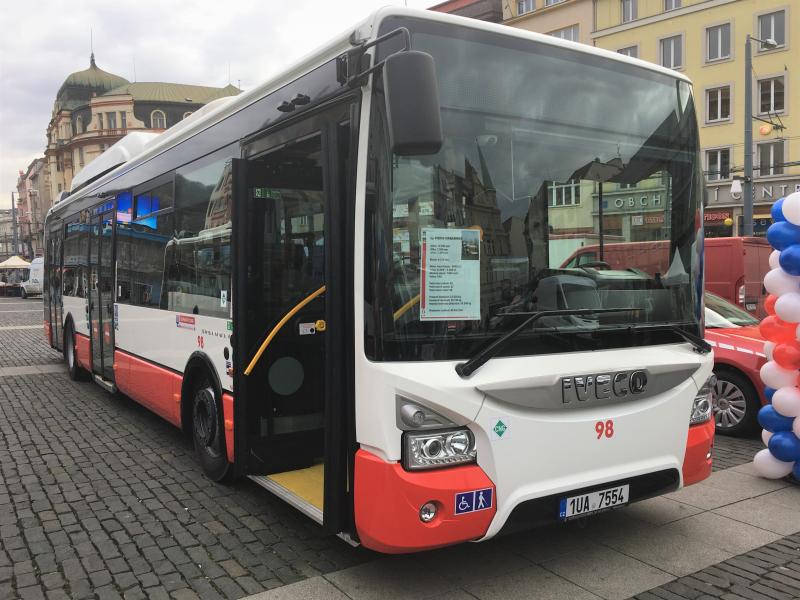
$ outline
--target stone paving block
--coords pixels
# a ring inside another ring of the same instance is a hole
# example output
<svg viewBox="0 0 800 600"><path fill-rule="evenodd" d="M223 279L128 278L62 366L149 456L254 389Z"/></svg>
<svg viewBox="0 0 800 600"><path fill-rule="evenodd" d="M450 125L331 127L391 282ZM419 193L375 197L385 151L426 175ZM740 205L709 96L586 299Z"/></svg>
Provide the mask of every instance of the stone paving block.
<svg viewBox="0 0 800 600"><path fill-rule="evenodd" d="M294 600L301 598L304 600L347 600L352 597L346 595L334 585L323 577L319 576L285 586L266 591L252 596L248 596L246 600Z"/></svg>
<svg viewBox="0 0 800 600"><path fill-rule="evenodd" d="M710 512L697 515L663 526L667 530L687 536L702 539L705 544L736 554L745 552L774 541L782 536L772 532Z"/></svg>
<svg viewBox="0 0 800 600"><path fill-rule="evenodd" d="M780 489L787 487L789 483L782 480L772 480L734 470L725 470L712 473L710 477L703 481L702 484L730 491L739 491L743 493L747 493L752 497L759 496Z"/></svg>
<svg viewBox="0 0 800 600"><path fill-rule="evenodd" d="M763 496L729 505L716 510L712 512L782 535L789 535L800 531L800 503L792 507L783 506L782 504L765 502Z"/></svg>
<svg viewBox="0 0 800 600"><path fill-rule="evenodd" d="M501 538L477 544L464 544L454 547L424 553L413 556L418 561L420 570L428 569L430 565L435 565L436 573L449 580L460 585L466 582L471 582L525 568L531 566L531 562L505 547L507 542Z"/></svg>
<svg viewBox="0 0 800 600"><path fill-rule="evenodd" d="M702 509L696 507L673 499L661 496L635 503L626 508L624 512L629 516L656 525L661 525L694 515L702 512Z"/></svg>
<svg viewBox="0 0 800 600"><path fill-rule="evenodd" d="M539 600L595 600L603 597L595 594L553 573L535 565L530 565L525 568L495 577L486 578L466 583L462 587L474 597L483 600L524 600L532 598Z"/></svg>
<svg viewBox="0 0 800 600"><path fill-rule="evenodd" d="M353 600L371 599L379 597L383 600L401 599L411 597L432 596L455 587L433 569L420 569L420 563L412 556L392 556L332 573L324 577Z"/></svg>
<svg viewBox="0 0 800 600"><path fill-rule="evenodd" d="M672 580L672 575L607 547L596 547L584 552L568 554L543 563L543 567L584 589L609 600L621 600Z"/></svg>
<svg viewBox="0 0 800 600"><path fill-rule="evenodd" d="M701 482L684 488L678 491L663 496L704 510L710 510L752 497L750 493L742 490L727 490L705 484Z"/></svg>

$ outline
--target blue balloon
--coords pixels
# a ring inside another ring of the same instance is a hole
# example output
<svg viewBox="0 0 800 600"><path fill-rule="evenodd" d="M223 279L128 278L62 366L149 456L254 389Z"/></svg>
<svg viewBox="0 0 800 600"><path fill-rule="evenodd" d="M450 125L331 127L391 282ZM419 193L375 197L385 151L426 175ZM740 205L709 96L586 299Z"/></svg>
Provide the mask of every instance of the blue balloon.
<svg viewBox="0 0 800 600"><path fill-rule="evenodd" d="M800 275L800 245L796 244L793 244L782 250L779 256L779 262L782 269L788 273L795 276Z"/></svg>
<svg viewBox="0 0 800 600"><path fill-rule="evenodd" d="M786 221L786 220L782 212L782 206L785 198L780 198L772 205L771 210L771 215L774 222Z"/></svg>
<svg viewBox="0 0 800 600"><path fill-rule="evenodd" d="M793 473L794 478L799 482L800 482L800 461L798 461L795 465Z"/></svg>
<svg viewBox="0 0 800 600"><path fill-rule="evenodd" d="M772 403L772 399L777 389L769 387L765 387L764 390L764 394L768 402Z"/></svg>
<svg viewBox="0 0 800 600"><path fill-rule="evenodd" d="M794 419L789 417L784 416L777 412L771 404L769 404L762 407L758 414L758 421L762 428L770 432L774 433L787 431L791 431Z"/></svg>
<svg viewBox="0 0 800 600"><path fill-rule="evenodd" d="M769 440L768 447L771 454L776 458L785 462L792 462L800 460L800 439L790 431L783 431L774 434Z"/></svg>
<svg viewBox="0 0 800 600"><path fill-rule="evenodd" d="M794 225L786 221L780 221L772 224L767 231L767 238L769 242L774 248L782 251L792 245L800 243L800 227Z"/></svg>

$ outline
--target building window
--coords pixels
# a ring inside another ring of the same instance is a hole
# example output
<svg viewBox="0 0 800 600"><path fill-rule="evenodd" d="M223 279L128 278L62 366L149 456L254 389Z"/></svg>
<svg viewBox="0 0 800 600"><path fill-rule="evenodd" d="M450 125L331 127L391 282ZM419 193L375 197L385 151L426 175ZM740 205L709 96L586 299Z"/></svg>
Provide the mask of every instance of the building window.
<svg viewBox="0 0 800 600"><path fill-rule="evenodd" d="M631 46L623 48L617 50L617 52L621 54L629 57L638 58L638 46Z"/></svg>
<svg viewBox="0 0 800 600"><path fill-rule="evenodd" d="M667 11L673 10L681 7L681 0L664 0L664 10Z"/></svg>
<svg viewBox="0 0 800 600"><path fill-rule="evenodd" d="M107 125L109 129L116 129L116 113L114 112L107 112L106 115L107 121Z"/></svg>
<svg viewBox="0 0 800 600"><path fill-rule="evenodd" d="M630 22L637 19L638 10L637 9L637 0L621 0L622 18L622 22L625 23Z"/></svg>
<svg viewBox="0 0 800 600"><path fill-rule="evenodd" d="M781 48L785 45L785 11L778 11L772 13L761 15L758 18L760 36L761 40L773 39ZM768 50L763 43L760 46L760 50Z"/></svg>
<svg viewBox="0 0 800 600"><path fill-rule="evenodd" d="M784 173L784 147L782 139L777 141L758 144L757 148L759 171L759 176L780 175Z"/></svg>
<svg viewBox="0 0 800 600"><path fill-rule="evenodd" d="M710 122L725 121L730 119L730 85L711 89L706 91L706 122Z"/></svg>
<svg viewBox="0 0 800 600"><path fill-rule="evenodd" d="M565 0L545 0L544 5L547 6L545 7L550 6L563 2Z"/></svg>
<svg viewBox="0 0 800 600"><path fill-rule="evenodd" d="M554 31L549 33L549 35L562 39L576 42L579 41L579 25L575 24L575 25Z"/></svg>
<svg viewBox="0 0 800 600"><path fill-rule="evenodd" d="M80 147L78 150L79 156L79 164L82 168L84 166L85 158L84 152L84 148Z"/></svg>
<svg viewBox="0 0 800 600"><path fill-rule="evenodd" d="M155 129L166 129L166 122L165 115L161 110L156 110L151 113L151 127Z"/></svg>
<svg viewBox="0 0 800 600"><path fill-rule="evenodd" d="M730 23L720 25L706 28L706 43L707 51L706 60L707 62L720 60L730 58L731 46Z"/></svg>
<svg viewBox="0 0 800 600"><path fill-rule="evenodd" d="M772 78L760 80L758 83L759 89L759 112L762 114L779 113L784 111L784 78L781 76Z"/></svg>
<svg viewBox="0 0 800 600"><path fill-rule="evenodd" d="M550 207L573 206L580 205L580 183L571 180L565 184L551 184L549 192L548 205Z"/></svg>
<svg viewBox="0 0 800 600"><path fill-rule="evenodd" d="M98 120L98 128L99 130L103 130L104 129L103 122L103 113L99 113L97 114Z"/></svg>
<svg viewBox="0 0 800 600"><path fill-rule="evenodd" d="M535 4L534 0L518 0L518 15L522 15L531 12L535 9Z"/></svg>
<svg viewBox="0 0 800 600"><path fill-rule="evenodd" d="M106 145L107 144L103 143L99 145L101 146L100 147L101 153L105 151L106 149Z"/></svg>
<svg viewBox="0 0 800 600"><path fill-rule="evenodd" d="M678 35L660 40L661 60L662 66L674 69L678 69L683 66L682 59L682 36Z"/></svg>
<svg viewBox="0 0 800 600"><path fill-rule="evenodd" d="M120 111L120 118L121 128L123 129L127 129L127 113L124 111Z"/></svg>
<svg viewBox="0 0 800 600"><path fill-rule="evenodd" d="M76 120L76 131L78 134L83 133L84 129L83 124L83 118L79 115Z"/></svg>
<svg viewBox="0 0 800 600"><path fill-rule="evenodd" d="M707 179L710 181L716 181L730 178L730 148L720 149L706 151Z"/></svg>

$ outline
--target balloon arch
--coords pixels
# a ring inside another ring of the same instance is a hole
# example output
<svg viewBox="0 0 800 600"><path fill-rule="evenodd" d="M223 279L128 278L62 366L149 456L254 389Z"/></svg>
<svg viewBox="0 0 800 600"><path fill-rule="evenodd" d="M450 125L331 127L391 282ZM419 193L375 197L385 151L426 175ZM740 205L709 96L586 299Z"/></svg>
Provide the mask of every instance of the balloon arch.
<svg viewBox="0 0 800 600"><path fill-rule="evenodd" d="M757 418L763 429L762 438L767 448L757 453L754 458L754 466L762 477L777 479L793 474L800 481L800 389L798 389L800 372L800 192L795 192L775 202L771 210L773 221L767 232L767 238L774 250L769 259L771 270L764 276L764 286L769 294L765 300L765 308L768 315L760 324L760 332L767 341L764 349L768 360L762 367L760 373L769 404L762 407Z"/></svg>

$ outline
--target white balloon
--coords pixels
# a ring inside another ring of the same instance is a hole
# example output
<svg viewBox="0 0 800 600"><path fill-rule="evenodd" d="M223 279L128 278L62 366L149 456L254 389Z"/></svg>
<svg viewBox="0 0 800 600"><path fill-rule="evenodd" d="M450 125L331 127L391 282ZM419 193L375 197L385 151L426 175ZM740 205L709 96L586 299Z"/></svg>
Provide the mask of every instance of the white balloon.
<svg viewBox="0 0 800 600"><path fill-rule="evenodd" d="M793 428L792 430L795 435L799 438L800 438L800 418L795 418L793 422Z"/></svg>
<svg viewBox="0 0 800 600"><path fill-rule="evenodd" d="M764 286L770 294L779 296L786 294L800 291L800 277L790 275L780 268L769 270L764 279Z"/></svg>
<svg viewBox="0 0 800 600"><path fill-rule="evenodd" d="M798 382L798 371L785 369L781 367L774 361L768 361L760 368L760 374L762 382L767 386L772 388L777 389L789 386L795 386Z"/></svg>
<svg viewBox="0 0 800 600"><path fill-rule="evenodd" d="M784 477L791 473L793 469L794 463L781 461L776 458L770 453L768 449L763 449L754 456L753 463L756 470L762 477L773 479L779 479Z"/></svg>
<svg viewBox="0 0 800 600"><path fill-rule="evenodd" d="M773 353L777 343L767 341L769 342L764 342L764 353L769 361L773 361ZM798 325L798 334L800 334L800 325Z"/></svg>
<svg viewBox="0 0 800 600"><path fill-rule="evenodd" d="M783 320L789 322L800 322L800 292L784 293L778 298L775 304L775 311L777 316Z"/></svg>
<svg viewBox="0 0 800 600"><path fill-rule="evenodd" d="M795 225L800 225L800 192L795 192L785 197L782 206L782 212L787 221Z"/></svg>
<svg viewBox="0 0 800 600"><path fill-rule="evenodd" d="M777 412L786 417L796 417L800 416L800 390L795 387L785 387L776 390L773 396L772 401L773 406Z"/></svg>
<svg viewBox="0 0 800 600"><path fill-rule="evenodd" d="M780 256L780 250L773 250L768 259L770 268L772 269L776 269L780 268L779 258Z"/></svg>
<svg viewBox="0 0 800 600"><path fill-rule="evenodd" d="M773 433L766 430L762 430L762 440L765 446L768 446L769 439L773 436Z"/></svg>

